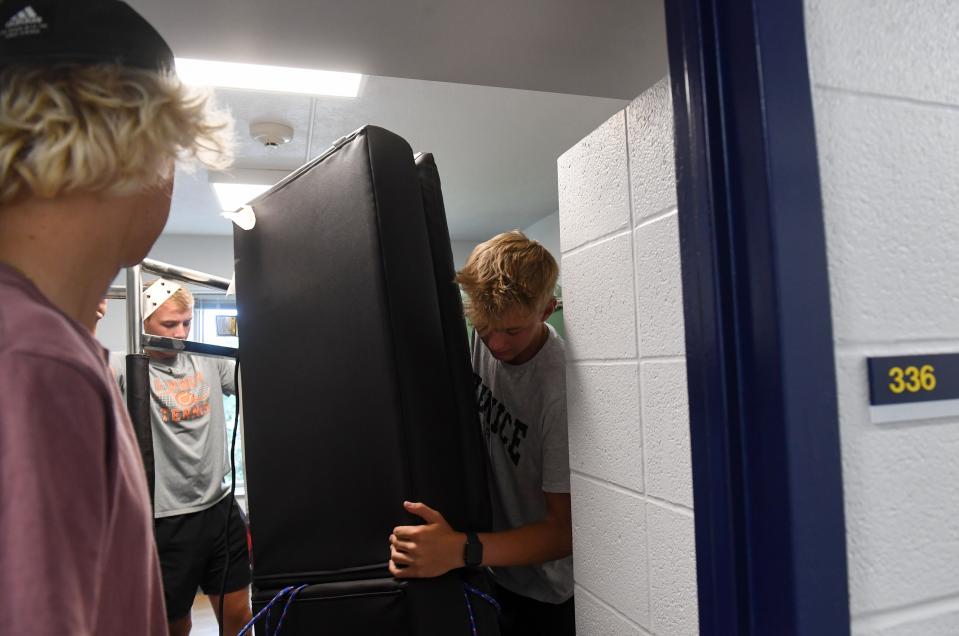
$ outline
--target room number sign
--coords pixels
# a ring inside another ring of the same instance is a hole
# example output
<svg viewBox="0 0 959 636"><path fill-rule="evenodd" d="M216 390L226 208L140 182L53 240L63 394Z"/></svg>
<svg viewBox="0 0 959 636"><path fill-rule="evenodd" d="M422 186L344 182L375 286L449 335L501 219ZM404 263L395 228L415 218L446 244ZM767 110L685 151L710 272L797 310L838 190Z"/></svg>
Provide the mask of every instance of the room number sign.
<svg viewBox="0 0 959 636"><path fill-rule="evenodd" d="M879 357L867 359L869 379L871 420L876 423L943 417L959 414L959 354L931 354L926 355Z"/></svg>

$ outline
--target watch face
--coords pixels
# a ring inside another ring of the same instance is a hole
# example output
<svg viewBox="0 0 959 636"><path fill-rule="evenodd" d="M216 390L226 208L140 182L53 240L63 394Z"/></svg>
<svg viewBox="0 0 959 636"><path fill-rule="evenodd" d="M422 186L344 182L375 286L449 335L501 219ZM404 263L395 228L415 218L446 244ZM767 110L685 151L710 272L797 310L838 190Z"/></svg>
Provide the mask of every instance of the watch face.
<svg viewBox="0 0 959 636"><path fill-rule="evenodd" d="M465 547L464 561L467 566L472 566L474 567L480 565L482 561L483 548L482 544L477 542L478 543L468 543Z"/></svg>
<svg viewBox="0 0 959 636"><path fill-rule="evenodd" d="M477 567L481 565L483 558L483 546L476 533L471 532L467 534L467 541L464 547L464 564L468 567Z"/></svg>

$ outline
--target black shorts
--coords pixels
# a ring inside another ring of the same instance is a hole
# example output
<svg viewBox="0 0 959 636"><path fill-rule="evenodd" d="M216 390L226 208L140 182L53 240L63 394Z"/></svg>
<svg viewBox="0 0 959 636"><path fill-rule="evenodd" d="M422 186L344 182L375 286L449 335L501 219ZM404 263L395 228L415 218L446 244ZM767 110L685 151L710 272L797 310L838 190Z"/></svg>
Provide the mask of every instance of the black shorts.
<svg viewBox="0 0 959 636"><path fill-rule="evenodd" d="M230 560L229 572L224 591L230 593L247 587L250 583L250 566L247 539L247 528L238 505L228 496L210 508L194 513L155 519L156 538L161 568L168 621L185 618L190 612L198 587L207 595L220 595L225 557L224 532L228 512L231 516L228 541Z"/></svg>
<svg viewBox="0 0 959 636"><path fill-rule="evenodd" d="M494 595L502 609L499 622L502 636L576 636L574 598L559 604L544 603L515 593L497 584L494 584Z"/></svg>

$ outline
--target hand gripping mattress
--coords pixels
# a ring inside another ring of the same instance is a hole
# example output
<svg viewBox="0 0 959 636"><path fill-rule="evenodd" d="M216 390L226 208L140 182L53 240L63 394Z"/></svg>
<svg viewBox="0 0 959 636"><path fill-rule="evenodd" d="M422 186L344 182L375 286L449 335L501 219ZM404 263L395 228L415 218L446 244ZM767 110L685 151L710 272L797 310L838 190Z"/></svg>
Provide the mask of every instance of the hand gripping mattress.
<svg viewBox="0 0 959 636"><path fill-rule="evenodd" d="M471 592L464 596L465 583L486 592L486 578L480 571L457 570L435 579L395 581L388 572L388 536L394 526L420 522L403 511L402 501L421 501L440 511L456 530L488 530L490 515L486 483L486 457L476 418L467 345L437 169L430 154L416 156L402 137L369 125L344 139L253 202L257 225L250 231L236 230L235 243L245 462L252 543L254 613L286 586L305 585L291 605L281 633L364 636L445 636L472 634L471 617L480 636L498 635L493 607Z"/></svg>

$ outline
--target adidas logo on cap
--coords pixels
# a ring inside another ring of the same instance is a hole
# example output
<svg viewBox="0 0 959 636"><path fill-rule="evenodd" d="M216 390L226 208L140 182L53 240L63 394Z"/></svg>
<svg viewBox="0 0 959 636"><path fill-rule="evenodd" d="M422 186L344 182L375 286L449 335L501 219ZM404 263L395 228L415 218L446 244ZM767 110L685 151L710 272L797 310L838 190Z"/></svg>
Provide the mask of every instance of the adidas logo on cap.
<svg viewBox="0 0 959 636"><path fill-rule="evenodd" d="M20 11L8 20L5 25L5 28L29 24L42 24L43 22L42 18L36 13L32 6L29 6Z"/></svg>
<svg viewBox="0 0 959 636"><path fill-rule="evenodd" d="M29 5L9 18L0 32L0 37L7 39L40 34L47 26L42 17L36 13L32 6Z"/></svg>

